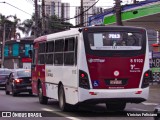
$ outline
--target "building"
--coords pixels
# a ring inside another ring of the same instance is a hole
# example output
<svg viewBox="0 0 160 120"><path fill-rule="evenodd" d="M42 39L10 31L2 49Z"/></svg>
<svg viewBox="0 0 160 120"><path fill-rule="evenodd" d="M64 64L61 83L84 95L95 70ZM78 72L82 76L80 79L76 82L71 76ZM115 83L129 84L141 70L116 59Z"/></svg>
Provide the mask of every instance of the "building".
<svg viewBox="0 0 160 120"><path fill-rule="evenodd" d="M45 6L45 12L47 16L57 15L56 16L60 19L65 21L63 22L69 22L70 14L70 4L68 3L62 3L61 0L46 0L45 3L46 8Z"/></svg>
<svg viewBox="0 0 160 120"><path fill-rule="evenodd" d="M4 55L4 67L7 68L11 69L18 68L25 68L29 69L31 68L31 64L32 60L29 55L28 51L31 50L32 50L33 46L33 37L27 37L29 38L25 38L14 40L9 40L5 42ZM2 57L1 53L0 55L1 55L0 57ZM2 49L1 47L0 49Z"/></svg>
<svg viewBox="0 0 160 120"><path fill-rule="evenodd" d="M70 20L70 4L68 3L62 3L62 7L61 5L62 9L61 14L61 18L64 19L65 22L70 22L69 18ZM67 11L67 12L66 13L66 11Z"/></svg>
<svg viewBox="0 0 160 120"><path fill-rule="evenodd" d="M83 0L83 4L84 18L83 17L84 21L84 24L82 25L87 26L89 22L88 19L89 17L95 15L99 13L102 13L103 12L103 8L99 7L96 7L92 5L97 1L95 0ZM81 7L79 6L77 7L76 8L76 16L75 25L79 25L81 20L80 21ZM91 7L92 6L94 7Z"/></svg>

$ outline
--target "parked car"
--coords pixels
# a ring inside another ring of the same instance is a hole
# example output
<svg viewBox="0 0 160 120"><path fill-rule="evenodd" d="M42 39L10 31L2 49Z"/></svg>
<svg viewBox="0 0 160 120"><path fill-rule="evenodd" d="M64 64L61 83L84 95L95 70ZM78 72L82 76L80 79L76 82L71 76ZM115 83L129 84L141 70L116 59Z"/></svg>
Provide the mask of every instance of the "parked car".
<svg viewBox="0 0 160 120"><path fill-rule="evenodd" d="M156 115L158 116L154 117L154 120L160 120L160 105L156 107L154 111L154 113L158 114Z"/></svg>
<svg viewBox="0 0 160 120"><path fill-rule="evenodd" d="M31 70L25 69L16 69L12 71L9 76L7 82L6 80L6 85L5 89L6 95L10 94L11 91L12 93L12 95L15 96L19 93L24 92L29 92L29 94L32 94L31 83Z"/></svg>
<svg viewBox="0 0 160 120"><path fill-rule="evenodd" d="M0 68L0 87L5 87L5 85L7 78L11 72L11 70L6 68Z"/></svg>

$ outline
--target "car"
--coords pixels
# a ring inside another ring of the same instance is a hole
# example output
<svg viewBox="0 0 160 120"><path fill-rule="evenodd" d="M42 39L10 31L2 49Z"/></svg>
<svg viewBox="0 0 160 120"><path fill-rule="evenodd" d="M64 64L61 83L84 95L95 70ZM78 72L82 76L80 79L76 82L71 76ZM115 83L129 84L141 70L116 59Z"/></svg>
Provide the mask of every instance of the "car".
<svg viewBox="0 0 160 120"><path fill-rule="evenodd" d="M5 92L7 96L8 95L9 95L11 91L12 93L12 95L15 96L20 93L23 92L29 92L30 96L32 94L31 81L31 70L29 69L16 69L12 71L9 76L6 82Z"/></svg>
<svg viewBox="0 0 160 120"><path fill-rule="evenodd" d="M0 87L5 87L5 85L7 78L11 72L11 70L6 68L0 68Z"/></svg>
<svg viewBox="0 0 160 120"><path fill-rule="evenodd" d="M153 120L160 120L160 105L156 106L158 107L155 107L154 113L158 115L157 116L153 118L155 119Z"/></svg>

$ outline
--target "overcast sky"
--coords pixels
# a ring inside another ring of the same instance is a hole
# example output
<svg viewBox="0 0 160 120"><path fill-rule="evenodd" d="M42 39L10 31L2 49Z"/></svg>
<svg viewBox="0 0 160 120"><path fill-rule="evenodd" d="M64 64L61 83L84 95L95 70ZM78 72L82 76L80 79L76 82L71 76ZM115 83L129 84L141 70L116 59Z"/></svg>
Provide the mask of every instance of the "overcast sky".
<svg viewBox="0 0 160 120"><path fill-rule="evenodd" d="M24 21L26 19L30 19L32 14L34 11L34 2L33 4L32 0L0 0L0 2L5 2L3 1L7 2L7 3L0 3L0 13L7 16L8 15L14 15L16 14L19 19L20 17L21 21ZM105 6L103 7L109 6L111 7L115 1L113 0L99 0L99 1L96 6ZM62 0L62 2L66 2L70 3L70 6L76 6L80 5L80 0ZM71 16L69 17L74 17L75 13L74 8L76 7L71 7ZM131 0L123 0L123 2L126 2L124 3L129 2L133 0ZM19 10L13 7L14 6L20 9L22 9L20 10ZM26 14L25 12L29 13L30 14ZM26 11L24 12L21 11L21 10ZM9 3L10 4L6 4L8 3Z"/></svg>
<svg viewBox="0 0 160 120"><path fill-rule="evenodd" d="M11 15L17 15L17 16L21 21L22 22L27 19L30 19L32 14L34 13L34 5L33 1L35 0L0 0L0 13L6 16ZM79 6L80 4L80 0L62 0L60 1L70 3L71 8L70 11L70 17L74 17L75 13L75 7L72 6ZM105 8L107 7L111 7L115 4L112 4L116 1L112 0L99 0L99 1L96 5L96 6L100 6ZM123 2L123 4L129 3L133 0L122 0ZM75 20L74 19L70 21L73 25L75 24ZM2 2L6 2L7 3L2 3ZM16 7L18 8L15 8Z"/></svg>

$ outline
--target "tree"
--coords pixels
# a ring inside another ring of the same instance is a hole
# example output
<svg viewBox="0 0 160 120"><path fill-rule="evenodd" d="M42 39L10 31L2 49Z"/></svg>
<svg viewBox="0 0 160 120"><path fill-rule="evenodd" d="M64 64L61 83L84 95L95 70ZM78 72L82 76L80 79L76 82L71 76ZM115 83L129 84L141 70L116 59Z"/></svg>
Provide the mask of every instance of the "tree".
<svg viewBox="0 0 160 120"><path fill-rule="evenodd" d="M4 25L5 23L5 34L6 32L5 36L5 40L11 40L12 38L15 39L17 38L17 34L20 38L20 34L18 33L17 32L17 28L18 28L20 24L19 23L20 19L17 18L16 15L12 16L14 15L7 16L0 14L0 27L1 25L0 30L0 38L1 42L3 38ZM13 21L8 20L9 17L12 17L13 19Z"/></svg>
<svg viewBox="0 0 160 120"><path fill-rule="evenodd" d="M47 17L47 24L46 33L51 34L49 33L53 33L63 31L72 27L73 27L73 25L67 22L65 22L60 19L55 15L52 15L54 16Z"/></svg>
<svg viewBox="0 0 160 120"><path fill-rule="evenodd" d="M29 35L30 31L32 36L33 32L32 32L34 28L34 23L33 25L34 21L31 19L27 19L24 21L23 22L19 28L26 36Z"/></svg>

